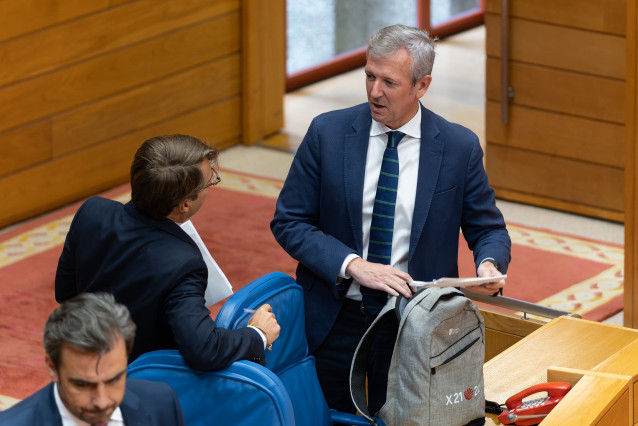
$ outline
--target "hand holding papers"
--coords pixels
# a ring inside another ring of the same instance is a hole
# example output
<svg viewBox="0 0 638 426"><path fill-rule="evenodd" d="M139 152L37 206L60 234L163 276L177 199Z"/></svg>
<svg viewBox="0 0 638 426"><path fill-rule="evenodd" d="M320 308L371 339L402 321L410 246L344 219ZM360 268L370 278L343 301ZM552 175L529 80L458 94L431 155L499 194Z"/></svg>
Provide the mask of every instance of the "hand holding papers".
<svg viewBox="0 0 638 426"><path fill-rule="evenodd" d="M209 252L190 220L181 224L181 228L193 239L199 248L208 270L208 281L205 293L205 298L206 306L210 306L233 294L232 288L230 283Z"/></svg>
<svg viewBox="0 0 638 426"><path fill-rule="evenodd" d="M442 278L431 281L414 281L408 284L418 288L421 287L466 287L473 286L495 282L506 279L507 275L499 275L497 276L470 278Z"/></svg>

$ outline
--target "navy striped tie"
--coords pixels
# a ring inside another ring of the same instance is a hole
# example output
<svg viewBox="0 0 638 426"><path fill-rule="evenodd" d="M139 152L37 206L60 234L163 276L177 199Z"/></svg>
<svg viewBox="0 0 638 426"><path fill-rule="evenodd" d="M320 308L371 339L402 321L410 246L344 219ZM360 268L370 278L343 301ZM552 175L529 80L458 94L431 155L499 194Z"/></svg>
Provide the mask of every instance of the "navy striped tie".
<svg viewBox="0 0 638 426"><path fill-rule="evenodd" d="M367 260L371 262L386 264L391 264L392 244L395 208L399 174L399 164L397 146L405 134L398 131L389 131L388 136L388 143L384 153L381 168L373 210L370 231L370 237ZM387 293L383 291L370 289L361 285L362 301L362 307L374 316L385 305L387 298Z"/></svg>

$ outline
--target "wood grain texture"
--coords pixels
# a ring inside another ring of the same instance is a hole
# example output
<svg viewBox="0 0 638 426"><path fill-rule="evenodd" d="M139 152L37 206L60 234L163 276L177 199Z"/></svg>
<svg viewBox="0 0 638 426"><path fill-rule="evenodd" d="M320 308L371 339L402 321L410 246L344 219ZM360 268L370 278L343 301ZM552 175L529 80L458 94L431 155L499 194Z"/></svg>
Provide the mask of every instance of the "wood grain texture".
<svg viewBox="0 0 638 426"><path fill-rule="evenodd" d="M507 108L509 119L506 125L501 123L502 21L500 0L486 0L486 127L488 152L494 145L500 154L488 159L488 170L493 171L507 168L512 174L506 181L502 173L498 178L497 196L516 201L614 220L623 220L624 210L622 174L625 166L625 156L621 141L626 138L627 99L628 36L632 30L627 23L627 4L625 0L509 1L507 21L508 37L507 85L511 93ZM518 163L519 169L498 162L508 159Z"/></svg>
<svg viewBox="0 0 638 426"><path fill-rule="evenodd" d="M594 375L584 375L579 381L543 421L543 425L563 425L567 424L582 425L616 426L621 425L631 425L629 388L627 381L623 378Z"/></svg>
<svg viewBox="0 0 638 426"><path fill-rule="evenodd" d="M500 118L500 103L492 101L486 101L486 138L491 143L519 149L539 152L549 155L594 163L621 168L625 167L626 133L623 125L530 108L515 105L510 107L510 123L506 126L502 124Z"/></svg>
<svg viewBox="0 0 638 426"><path fill-rule="evenodd" d="M161 134L184 133L195 136L220 149L231 146L239 141L240 131L240 98L234 99L194 111L121 136L73 153L0 178L0 192L9 205L22 207L18 209L1 209L0 214L0 227L49 210L56 207L91 195L128 181L130 165L135 151L145 139ZM38 185L25 185L24 182L38 182Z"/></svg>
<svg viewBox="0 0 638 426"><path fill-rule="evenodd" d="M0 68L0 87L80 63L92 58L113 55L119 49L126 49L136 44L148 42L155 38L166 38L172 32L238 11L239 7L239 0L218 0L214 1L196 0L139 0L116 8L112 8L67 23L31 33L22 37L3 43L2 48L2 61L12 66ZM201 39L200 44L214 45L214 39ZM234 27L225 29L232 34L238 34L238 23ZM33 55L33 46L37 46L39 55ZM65 3L59 0L55 3Z"/></svg>
<svg viewBox="0 0 638 426"><path fill-rule="evenodd" d="M246 29L242 43L243 58L242 69L244 77L242 81L242 91L244 95L243 114L243 144L253 144L276 132L283 127L283 94L285 90L285 37L284 4L283 0L272 1L258 0L245 0L242 12L242 22Z"/></svg>
<svg viewBox="0 0 638 426"><path fill-rule="evenodd" d="M222 100L239 96L240 88L239 54L235 54L169 76L88 104L11 130L0 134L2 141L0 145L0 176L63 155L69 154L75 150L106 141L114 137Z"/></svg>
<svg viewBox="0 0 638 426"><path fill-rule="evenodd" d="M0 213L0 226L4 226L126 181L132 153L145 138L166 133L188 133L198 136L221 149L247 140L244 130L256 128L261 138L266 133L276 133L283 124L284 64L284 0L215 0L97 0L89 2L74 0L0 0L0 183L0 191L9 198L12 207ZM248 58L246 46L259 61L253 63L249 74L244 71ZM259 81L256 93L246 92L246 79ZM242 116L248 105L254 105L258 115ZM243 16L252 16L249 23Z"/></svg>
<svg viewBox="0 0 638 426"><path fill-rule="evenodd" d="M93 0L89 1L83 0L0 0L0 42L12 38L66 22L89 14L94 13L136 0Z"/></svg>
<svg viewBox="0 0 638 426"><path fill-rule="evenodd" d="M54 157L109 139L117 135L135 130L205 106L213 104L232 97L238 97L240 93L240 58L238 54L234 54L169 76L98 101L56 116L51 118L51 137ZM219 122L215 117L210 117L211 121ZM226 125L221 121L220 126Z"/></svg>
<svg viewBox="0 0 638 426"><path fill-rule="evenodd" d="M637 289L638 283L638 239L635 234L638 220L638 209L636 205L636 199L638 195L638 174L637 170L638 158L638 121L636 116L638 109L638 8L637 0L627 0L627 113L626 161L625 200L625 261L624 310L623 316L625 325L631 327L638 327L638 293Z"/></svg>
<svg viewBox="0 0 638 426"><path fill-rule="evenodd" d="M485 356L485 361L487 361L500 353L536 330L541 327L544 323L539 321L524 319L518 316L493 310L489 308L481 307L480 310L485 322L486 343Z"/></svg>
<svg viewBox="0 0 638 426"><path fill-rule="evenodd" d="M509 15L520 18L551 23L553 24L619 35L624 35L626 30L626 0L532 0L509 1ZM486 12L501 13L501 0L486 0Z"/></svg>
<svg viewBox="0 0 638 426"><path fill-rule="evenodd" d="M19 128L12 132L0 132L0 176L3 176L38 163L49 160L52 156L51 137L51 125L50 121L39 121Z"/></svg>
<svg viewBox="0 0 638 426"><path fill-rule="evenodd" d="M607 121L624 125L626 119L625 94L626 86L624 81L549 68L535 65L512 62L509 67L510 79L510 84L514 89L513 105L518 105L598 120ZM500 59L486 58L486 96L489 101L500 102Z"/></svg>
<svg viewBox="0 0 638 426"><path fill-rule="evenodd" d="M554 25L542 22L511 18L509 22L509 35L508 40L510 61L516 61L539 65L587 74L624 80L626 72L626 54L625 37ZM486 54L490 57L501 58L501 16L487 13L485 17L486 33Z"/></svg>
<svg viewBox="0 0 638 426"><path fill-rule="evenodd" d="M552 367L564 367L582 370L590 370L625 346L638 339L638 331L629 329L575 318L559 317L542 327L489 361L484 365L485 381L485 398L494 401L504 401L515 392L535 384L547 381L547 368ZM594 401L597 389L608 392L599 394L610 397L605 400L601 399L596 401L596 411L588 411L595 418L606 409L610 410L615 402L619 400L628 386L627 382L617 382L615 378L605 377L602 373L593 375L593 387L589 388L584 381L586 377L581 378L578 387L583 383L581 397L564 407L570 409L560 416L561 423L551 421L547 424L593 424L588 421L583 423L569 421L576 410L587 412L590 401ZM588 399L583 397L590 391ZM563 401L570 397L572 390ZM581 391L573 393L575 397ZM555 410L561 407L562 401Z"/></svg>
<svg viewBox="0 0 638 426"><path fill-rule="evenodd" d="M543 195L537 195L524 193L519 191L502 188L494 188L498 199L502 199L519 203L543 207L545 208L568 212L578 215L593 217L616 222L622 223L624 219L624 212L613 211L606 208L581 204L560 200Z"/></svg>
<svg viewBox="0 0 638 426"><path fill-rule="evenodd" d="M230 14L223 17L202 23L116 52L111 55L99 57L25 82L0 89L0 131L24 124L52 114L62 112L120 91L129 90L154 79L161 78L199 64L207 62L239 51L239 33L235 30L239 24L238 14Z"/></svg>
<svg viewBox="0 0 638 426"><path fill-rule="evenodd" d="M496 189L500 188L513 190L532 195L539 195L567 202L608 209L613 211L622 212L624 207L624 172L622 168L617 168L591 163L582 162L534 152L508 148L493 144L488 144L486 154L487 160L487 169L491 185Z"/></svg>

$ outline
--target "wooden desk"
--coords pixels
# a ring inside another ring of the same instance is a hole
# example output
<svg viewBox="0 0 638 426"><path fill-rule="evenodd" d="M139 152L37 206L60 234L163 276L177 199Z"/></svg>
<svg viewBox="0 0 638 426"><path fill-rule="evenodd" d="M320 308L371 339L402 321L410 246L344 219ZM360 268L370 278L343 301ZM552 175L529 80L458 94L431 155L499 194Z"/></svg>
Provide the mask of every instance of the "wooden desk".
<svg viewBox="0 0 638 426"><path fill-rule="evenodd" d="M638 330L567 317L561 317L550 322L484 364L486 399L502 403L510 396L532 385L549 381L568 381L574 387L541 424L545 425L586 425L590 424L605 425L630 425L637 422L638 404L636 396L638 392ZM496 425L500 424L495 416L489 415L486 424Z"/></svg>

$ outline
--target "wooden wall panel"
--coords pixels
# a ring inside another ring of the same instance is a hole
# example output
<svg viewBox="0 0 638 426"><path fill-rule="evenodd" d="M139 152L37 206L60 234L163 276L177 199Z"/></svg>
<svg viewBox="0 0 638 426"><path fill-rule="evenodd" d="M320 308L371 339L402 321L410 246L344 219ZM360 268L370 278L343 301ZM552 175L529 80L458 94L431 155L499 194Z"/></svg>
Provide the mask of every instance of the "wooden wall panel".
<svg viewBox="0 0 638 426"><path fill-rule="evenodd" d="M510 84L514 89L514 98L512 104L552 111L559 113L578 116L624 124L625 120L625 85L624 81L565 71L517 62L510 62ZM500 90L501 60L494 58L488 58L486 62L486 75L490 76L486 81L486 96L488 100L500 102Z"/></svg>
<svg viewBox="0 0 638 426"><path fill-rule="evenodd" d="M23 206L23 211L8 209L0 209L0 223L12 223L24 217L25 211L28 217L112 187L128 180L130 165L135 151L145 139L161 134L186 133L200 138L221 149L235 144L239 141L240 131L240 102L238 97L230 100L176 117L138 131L129 133L83 150L77 151L73 156L63 156L56 159L10 175L0 180L0 191L9 206ZM227 123L222 133L218 130L219 123ZM38 183L25 186L25 182ZM62 192L58 189L65 187L66 191ZM78 186L78 179L83 184Z"/></svg>
<svg viewBox="0 0 638 426"><path fill-rule="evenodd" d="M223 17L225 14L238 11L238 0L219 0L206 2L199 0L182 1L162 0L144 0L134 2L58 26L34 33L28 36L8 41L3 44L3 60L13 66L0 68L0 86L33 77L101 55L112 54L118 49L127 49L138 43L158 37L162 39L170 33L207 20ZM238 36L239 22L235 27L227 30L231 35ZM33 55L33 46L38 46L39 55ZM210 42L215 39L207 39L200 43Z"/></svg>
<svg viewBox="0 0 638 426"><path fill-rule="evenodd" d="M508 41L510 46L509 53L510 60L540 65L599 76L624 80L626 71L625 58L626 54L625 37L583 30L569 27L563 27L541 22L511 18ZM486 36L486 54L491 57L500 58L501 41L500 15L487 13L485 17L486 25L492 29Z"/></svg>
<svg viewBox="0 0 638 426"><path fill-rule="evenodd" d="M502 126L500 122L500 104L489 100L486 104L486 136L489 141L500 145L543 153L549 155L581 160L619 168L623 168L625 164L625 127L619 124L602 121L590 120L570 115L561 114L530 108L520 107L515 105L510 108L509 112L511 120L509 126Z"/></svg>
<svg viewBox="0 0 638 426"><path fill-rule="evenodd" d="M626 27L626 0L537 0L509 1L509 12L510 16L535 20L571 27L586 29L613 34L624 35ZM486 12L501 13L501 0L486 0Z"/></svg>
<svg viewBox="0 0 638 426"><path fill-rule="evenodd" d="M38 163L49 160L52 156L51 135L51 123L48 121L41 121L20 127L14 131L0 133L0 176L5 175Z"/></svg>
<svg viewBox="0 0 638 426"><path fill-rule="evenodd" d="M239 34L232 29L239 27L239 14L234 13L171 33L164 37L151 39L147 42L134 45L127 49L119 50L108 56L103 56L69 67L65 67L36 79L32 79L0 89L0 97L3 101L0 105L0 131L36 120L45 116L74 107L123 90L129 90L148 81L166 76L190 67L239 51Z"/></svg>
<svg viewBox="0 0 638 426"><path fill-rule="evenodd" d="M1 0L0 5L0 40L5 40L41 29L56 25L77 18L122 4L135 1L134 0L11 0Z"/></svg>
<svg viewBox="0 0 638 426"><path fill-rule="evenodd" d="M248 145L276 132L283 126L283 103L272 101L278 99L285 91L285 37L284 2L273 3L265 0L244 0L242 14L243 25L248 29L243 40L244 59L242 68L244 75L242 92L250 100L243 105L243 142Z"/></svg>
<svg viewBox="0 0 638 426"><path fill-rule="evenodd" d="M500 0L486 0L486 126L487 144L486 167L496 191L497 197L617 221L623 221L624 208L623 199L625 157L621 141L625 139L626 107L627 29L625 0L566 0L558 2L551 0L508 0L508 14L503 19ZM503 90L508 90L504 100Z"/></svg>
<svg viewBox="0 0 638 426"><path fill-rule="evenodd" d="M0 0L0 191L11 207L0 212L1 227L90 195L128 180L128 171L134 152L145 138L167 133L185 133L200 137L220 149L242 142L251 143L268 133L275 133L283 125L284 63L284 0L97 0L88 2L75 0ZM260 113L252 117L243 117L248 105L255 105ZM253 65L250 74L246 73L247 62Z"/></svg>
<svg viewBox="0 0 638 426"><path fill-rule="evenodd" d="M505 148L495 144L487 144L486 159L500 167L489 169L490 183L496 190L501 189L515 188L519 192L525 194L543 196L550 198L593 207L604 207L609 210L621 213L623 209L623 193L617 189L624 187L624 173L622 169L547 155L540 154L532 151L514 150Z"/></svg>
<svg viewBox="0 0 638 426"><path fill-rule="evenodd" d="M638 239L636 233L638 229L638 210L637 206L638 194L638 62L638 0L628 0L627 9L627 117L626 156L627 160L625 178L625 206L626 212L625 216L624 279L624 307L623 311L624 325L628 327L638 328Z"/></svg>
<svg viewBox="0 0 638 426"><path fill-rule="evenodd" d="M72 109L25 126L21 126L2 134L0 148L0 170L9 173L38 163L48 159L52 156L56 157L143 127L207 104L238 95L240 88L240 62L238 54L234 54L138 87L86 105L79 109Z"/></svg>
<svg viewBox="0 0 638 426"><path fill-rule="evenodd" d="M240 59L237 53L169 76L105 99L87 105L79 111L72 111L51 118L51 138L54 156L58 156L122 134L156 123L185 112L238 95L240 90ZM222 128L228 124L213 116L208 121L214 121ZM125 116L121 115L122 110L131 111ZM99 126L103 131L95 133L95 129Z"/></svg>

